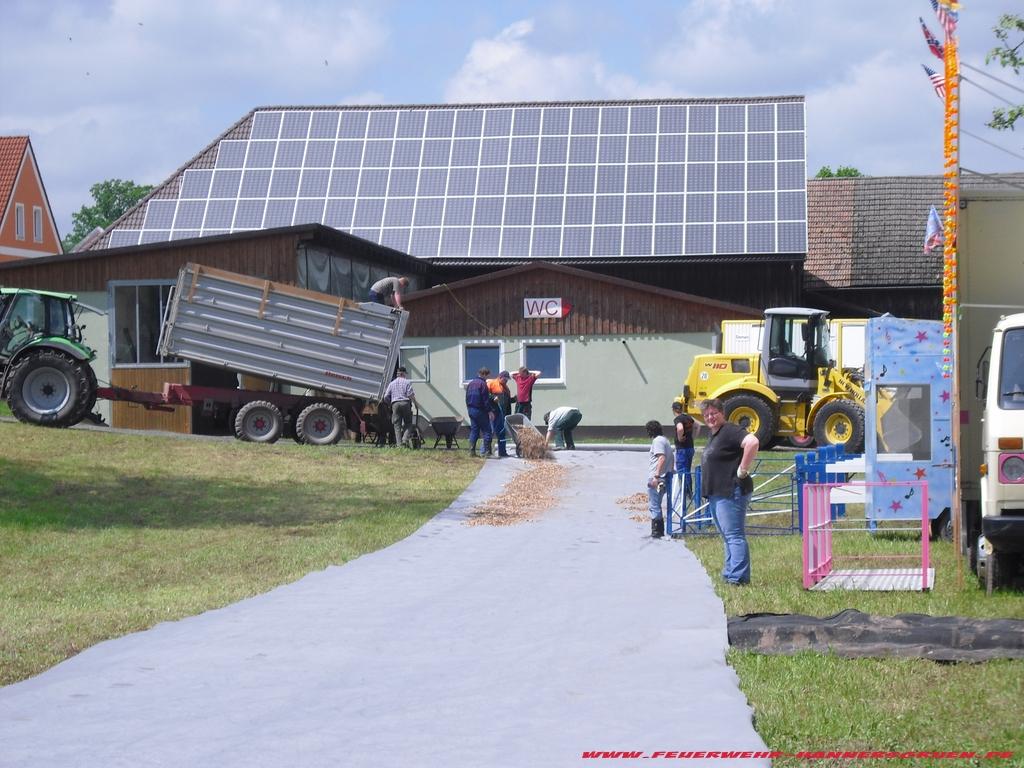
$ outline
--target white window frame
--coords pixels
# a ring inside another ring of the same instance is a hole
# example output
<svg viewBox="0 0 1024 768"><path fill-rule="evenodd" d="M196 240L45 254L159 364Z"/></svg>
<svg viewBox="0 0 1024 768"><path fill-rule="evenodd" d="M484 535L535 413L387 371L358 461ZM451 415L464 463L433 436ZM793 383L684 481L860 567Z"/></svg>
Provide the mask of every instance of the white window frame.
<svg viewBox="0 0 1024 768"><path fill-rule="evenodd" d="M173 280L113 280L108 282L108 327L109 361L110 369L173 368L190 368L190 363L185 360L168 360L149 363L121 363L116 361L117 353L117 321L116 288L134 287L138 297L138 288L147 286L174 287L177 282ZM135 328L137 333L139 318L138 313L139 305L136 297L135 310ZM161 310L161 332L166 308L166 304ZM170 293L168 301L172 298Z"/></svg>
<svg viewBox="0 0 1024 768"><path fill-rule="evenodd" d="M538 384L566 385L566 370L565 339L528 339L521 342L520 349L520 366L526 365L526 351L528 346L540 346L559 347L559 354L560 358L559 365L561 376L557 378L547 377L542 377L537 380Z"/></svg>
<svg viewBox="0 0 1024 768"><path fill-rule="evenodd" d="M500 371L505 357L505 346L503 341L499 339L488 340L480 339L459 341L459 383L464 389L468 381L475 377L476 373L474 370L468 377L465 368L465 349L475 347L498 347L499 370L491 372L495 378Z"/></svg>
<svg viewBox="0 0 1024 768"><path fill-rule="evenodd" d="M33 241L37 243L43 243L43 223L42 208L39 206L33 206Z"/></svg>
<svg viewBox="0 0 1024 768"><path fill-rule="evenodd" d="M25 217L25 206L21 203L15 203L15 239L19 241L24 241L26 236L25 229L26 224Z"/></svg>
<svg viewBox="0 0 1024 768"><path fill-rule="evenodd" d="M404 353L408 350L422 350L425 361L425 378L415 378L409 377L409 381L413 383L430 383L430 347L425 345L412 345L410 346L400 346L400 365L405 365L405 360Z"/></svg>

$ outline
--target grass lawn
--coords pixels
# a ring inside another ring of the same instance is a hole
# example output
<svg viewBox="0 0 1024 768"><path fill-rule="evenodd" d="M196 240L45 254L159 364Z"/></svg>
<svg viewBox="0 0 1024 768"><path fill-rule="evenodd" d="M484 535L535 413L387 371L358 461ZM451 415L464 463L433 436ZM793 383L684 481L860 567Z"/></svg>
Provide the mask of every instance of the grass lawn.
<svg viewBox="0 0 1024 768"><path fill-rule="evenodd" d="M7 684L31 676L99 641L222 606L381 548L410 534L459 494L481 467L458 451L412 451L349 447L318 449L283 441L271 447L230 441L189 440L77 430L52 430L0 421L0 684Z"/></svg>
<svg viewBox="0 0 1024 768"><path fill-rule="evenodd" d="M1024 731L1020 706L1024 698L1024 661L1011 660L972 664L944 664L918 659L848 659L808 652L792 656L770 656L731 650L728 659L740 677L741 686L755 710L757 731L772 749L783 751L976 751L1003 750L1015 752L1014 761L1024 759ZM801 536L749 536L753 570L752 585L744 588L727 587L718 579L723 557L722 541L716 536L689 536L685 541L710 574L730 616L762 612L828 616L848 608L877 615L907 613L1024 619L1024 595L1006 589L988 598L963 560L958 562L951 542L932 542L931 556L936 572L936 587L929 592L804 591L801 576ZM921 540L905 533L846 533L835 536L836 556L860 554L919 554ZM893 760L816 762L779 759L776 765L892 765ZM1024 764L1003 760L914 762L903 759L902 765ZM863 563L849 563L850 567L873 567Z"/></svg>

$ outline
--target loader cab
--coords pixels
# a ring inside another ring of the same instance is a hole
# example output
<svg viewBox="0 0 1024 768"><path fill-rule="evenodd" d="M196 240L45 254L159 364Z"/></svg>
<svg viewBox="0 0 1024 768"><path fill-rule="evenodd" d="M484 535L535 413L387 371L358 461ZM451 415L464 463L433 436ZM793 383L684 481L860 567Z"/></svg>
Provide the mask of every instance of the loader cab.
<svg viewBox="0 0 1024 768"><path fill-rule="evenodd" d="M762 361L763 375L768 386L787 399L816 392L818 387L818 369L829 364L828 357L830 346L827 313L821 310L801 308L778 308L765 311L765 331L763 337Z"/></svg>

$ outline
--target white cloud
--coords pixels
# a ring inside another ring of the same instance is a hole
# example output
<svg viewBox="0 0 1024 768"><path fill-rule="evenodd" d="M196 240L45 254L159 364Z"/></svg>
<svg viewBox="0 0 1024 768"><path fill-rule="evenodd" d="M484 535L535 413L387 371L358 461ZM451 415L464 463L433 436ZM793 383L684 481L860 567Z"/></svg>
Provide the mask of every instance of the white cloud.
<svg viewBox="0 0 1024 768"><path fill-rule="evenodd" d="M668 86L663 84L642 84L630 75L610 72L596 55L588 53L547 52L530 43L536 22L532 19L524 19L507 26L494 37L478 39L473 42L460 69L448 82L445 88L445 99L451 102L530 101L597 98L608 99L643 98L656 95L665 96Z"/></svg>
<svg viewBox="0 0 1024 768"><path fill-rule="evenodd" d="M325 103L339 92L359 89L368 64L381 56L389 40L389 27L359 3L316 2L299 5L276 0L254 3L235 0L165 2L161 0L116 0L111 6L71 2L14 6L17 23L5 24L0 36L8 78L20 82L19 89L5 91L0 131L30 134L62 234L70 229L70 214L89 201L89 185L115 176L143 183L158 183L254 106L274 104Z"/></svg>

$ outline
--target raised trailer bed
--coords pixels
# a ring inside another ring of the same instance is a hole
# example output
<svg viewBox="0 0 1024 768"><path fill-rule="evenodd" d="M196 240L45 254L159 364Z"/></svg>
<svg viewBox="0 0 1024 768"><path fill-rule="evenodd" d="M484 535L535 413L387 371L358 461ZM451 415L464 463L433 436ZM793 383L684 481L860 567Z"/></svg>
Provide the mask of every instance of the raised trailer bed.
<svg viewBox="0 0 1024 768"><path fill-rule="evenodd" d="M339 297L190 263L182 268L167 308L158 349L161 354L270 380L277 391L258 391L166 383L159 394L106 386L98 391L98 397L137 403L149 409L168 410L178 406L225 406L233 410L234 433L240 440L271 443L289 431L299 442L317 445L333 444L345 434L347 413L355 406L380 401L395 369L408 313L373 303L358 303ZM303 391L298 395L281 389Z"/></svg>

